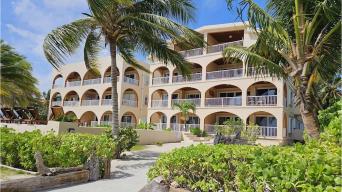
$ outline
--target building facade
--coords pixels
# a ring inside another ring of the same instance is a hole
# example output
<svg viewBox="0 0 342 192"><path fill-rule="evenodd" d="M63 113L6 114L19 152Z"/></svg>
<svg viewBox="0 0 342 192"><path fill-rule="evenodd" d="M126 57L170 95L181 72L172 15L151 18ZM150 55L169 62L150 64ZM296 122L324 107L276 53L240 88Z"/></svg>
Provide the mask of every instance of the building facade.
<svg viewBox="0 0 342 192"><path fill-rule="evenodd" d="M222 56L222 52L225 47L233 45L248 47L256 41L256 35L242 23L234 23L230 24L216 25L202 27L196 30L203 35L204 40L208 43L207 48L200 48L188 50L183 50L175 45L173 45L174 50L179 51L188 61L192 63L192 73L189 78L184 78L181 74L178 69L171 65L166 66L157 62L153 63L150 67L151 74L150 79L148 111L148 121L156 125L157 128L170 128L176 130L188 130L192 127L199 127L209 133L213 133L216 127L222 125L227 119L240 118L247 126L256 125L260 126L260 137L265 144L278 144L290 139L294 139L298 133L302 131L302 124L300 120L298 109L294 107L293 98L293 92L290 85L283 80L275 78L269 77L266 72L261 76L256 77L253 73L254 68L247 68L242 61L236 59L229 63L224 60ZM196 110L186 121L182 116L179 110L172 107L174 103L186 102L193 102L196 106Z"/></svg>
<svg viewBox="0 0 342 192"><path fill-rule="evenodd" d="M150 65L142 64L151 71L150 75L127 65L119 56L117 61L120 74L118 80L119 114L122 124L135 124L140 121L153 123L156 129L163 129L170 128L174 130L188 131L192 127L198 127L209 133L214 133L214 130L228 119L239 118L248 126L256 125L260 127L260 141L264 144L279 144L285 141L296 139L300 140L303 127L298 109L294 106L294 94L290 84L286 81L268 76L266 71L261 75L257 76L253 75L254 69L247 67L242 61L235 59L228 63L222 56L222 52L225 47L233 45L247 47L253 44L256 40L256 35L242 23L232 23L228 24L204 26L196 30L200 33L208 44L207 48L197 48L189 50L183 50L181 46L169 45L175 50L180 52L192 65L190 77L183 77L179 70L172 65L165 65L153 60ZM110 58L104 58L99 61L100 65L99 69L102 76L96 76L86 69L83 63L64 65L60 71L54 71L50 106L62 106L65 114L75 114L82 126L89 126L108 125L111 121L111 107ZM193 102L196 106L196 111L185 121L180 112L173 107L174 103L186 102Z"/></svg>
<svg viewBox="0 0 342 192"><path fill-rule="evenodd" d="M100 58L98 69L100 74L93 73L85 67L84 63L66 64L59 71L54 69L53 73L52 86L50 100L50 107L56 108L61 107L66 115L72 114L76 116L81 126L103 126L110 125L112 112L111 87L111 77L110 57ZM119 119L123 125L133 125L140 121L146 121L148 92L148 82L149 78L147 73L136 69L125 63L122 58L118 56L117 65L119 73L118 79ZM51 110L49 119L54 118ZM148 68L148 65L141 63L143 65Z"/></svg>

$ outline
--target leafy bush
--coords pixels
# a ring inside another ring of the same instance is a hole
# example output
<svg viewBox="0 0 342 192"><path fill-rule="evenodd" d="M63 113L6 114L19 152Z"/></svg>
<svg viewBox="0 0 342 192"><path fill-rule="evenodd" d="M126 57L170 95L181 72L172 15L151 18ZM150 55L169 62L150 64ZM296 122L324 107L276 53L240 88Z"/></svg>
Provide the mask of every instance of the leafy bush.
<svg viewBox="0 0 342 192"><path fill-rule="evenodd" d="M337 145L323 144L316 141L306 145L297 144L292 147L283 147L277 146L267 147L243 145L219 145L211 146L202 144L174 150L170 153L161 155L154 166L149 170L148 174L149 180L161 175L169 184L174 181L184 187L194 191L301 191L341 191L341 150Z"/></svg>
<svg viewBox="0 0 342 192"><path fill-rule="evenodd" d="M206 137L207 135L207 133L206 132L201 130L201 129L197 127L195 128L190 128L190 132L194 135L196 135L198 137Z"/></svg>
<svg viewBox="0 0 342 192"><path fill-rule="evenodd" d="M105 135L98 135L78 134L72 133L60 135L56 135L52 132L43 136L39 130L30 132L16 133L12 130L5 128L0 128L0 133L2 138L0 142L1 146L0 155L1 159L1 163L11 166L28 170L36 170L35 163L34 154L37 150L41 152L45 163L48 167L70 167L84 164L91 153L95 153L100 158L109 158L113 156L115 149L115 143L113 139L109 138Z"/></svg>
<svg viewBox="0 0 342 192"><path fill-rule="evenodd" d="M71 115L62 115L57 118L56 117L56 121L65 122L74 122L78 119L77 118L75 115L69 114Z"/></svg>
<svg viewBox="0 0 342 192"><path fill-rule="evenodd" d="M137 124L136 128L138 129L142 129L153 130L154 123L153 125L153 123L141 122Z"/></svg>
<svg viewBox="0 0 342 192"><path fill-rule="evenodd" d="M127 127L123 128L120 128L118 134L114 139L116 146L115 156L116 158L120 158L121 153L125 151L130 151L132 147L136 145L138 142L138 135L136 130L135 130L131 127ZM105 132L108 138L112 138L111 129L107 129Z"/></svg>
<svg viewBox="0 0 342 192"><path fill-rule="evenodd" d="M342 114L342 101L338 101L331 106L324 110L319 111L319 113L318 117L320 125L322 128L327 127L332 120L337 117L340 117Z"/></svg>

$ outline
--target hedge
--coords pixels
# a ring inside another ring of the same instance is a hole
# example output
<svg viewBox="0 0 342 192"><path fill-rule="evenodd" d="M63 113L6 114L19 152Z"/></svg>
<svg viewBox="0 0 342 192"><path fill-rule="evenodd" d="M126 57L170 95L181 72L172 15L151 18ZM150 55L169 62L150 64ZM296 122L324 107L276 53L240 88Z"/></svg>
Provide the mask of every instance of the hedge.
<svg viewBox="0 0 342 192"><path fill-rule="evenodd" d="M0 128L0 133L1 137L0 142L1 147L0 152L1 163L10 166L27 170L36 171L34 155L35 151L39 151L42 153L44 164L50 167L70 167L84 164L91 153L96 153L97 156L101 158L110 158L113 156L115 149L115 143L113 139L105 135L94 135L73 133L58 135L51 133L44 135L38 130L30 132L16 133L13 129L5 128Z"/></svg>
<svg viewBox="0 0 342 192"><path fill-rule="evenodd" d="M285 147L275 146L268 147L236 145L218 145L212 146L201 144L184 148L175 149L170 153L161 155L154 166L149 170L148 174L149 180L161 175L169 185L173 180L183 187L195 191L300 191L341 191L341 148L334 143L313 141L305 145L299 144Z"/></svg>

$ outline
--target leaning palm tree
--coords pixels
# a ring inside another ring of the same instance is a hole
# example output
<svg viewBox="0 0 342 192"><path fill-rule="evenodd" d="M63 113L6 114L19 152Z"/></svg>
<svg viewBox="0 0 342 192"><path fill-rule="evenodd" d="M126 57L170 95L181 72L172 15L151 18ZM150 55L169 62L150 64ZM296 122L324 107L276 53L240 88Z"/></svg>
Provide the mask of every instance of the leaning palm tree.
<svg viewBox="0 0 342 192"><path fill-rule="evenodd" d="M177 108L179 110L184 121L184 125L186 129L187 122L189 118L190 113L195 113L196 109L196 105L192 102L184 101L186 102L175 103L171 106L174 108Z"/></svg>
<svg viewBox="0 0 342 192"><path fill-rule="evenodd" d="M112 106L112 136L116 135L119 127L118 115L117 72L117 54L120 54L127 63L137 68L148 71L133 58L134 52L141 52L147 54L165 64L173 64L185 74L189 74L188 64L182 56L177 52L169 48L168 43L170 42L181 43L184 47L203 46L203 41L195 32L182 25L192 20L194 8L189 0L87 0L90 12L83 14L87 17L59 27L52 31L45 39L43 47L46 58L57 70L64 62L66 57L74 52L84 40L84 60L86 67L96 72L97 58L101 45L108 46L110 51L111 61Z"/></svg>
<svg viewBox="0 0 342 192"><path fill-rule="evenodd" d="M288 80L295 85L296 96L299 100L301 114L305 128L309 136L316 138L319 136L319 125L317 119L317 114L312 99L316 94L312 88L318 76L323 79L327 79L340 69L341 30L340 11L340 2L337 0L319 0L315 1L307 0L297 0L288 2L277 0L268 2L269 11L264 10L251 0L244 0L240 1L241 8L238 9L241 16L246 12L250 27L254 30L258 37L257 42L248 48L236 47L229 47L224 50L223 54L228 60L232 57L236 57L241 59L245 62L246 68L250 67L254 67L258 76L266 69L270 75ZM277 16L281 15L284 19L280 20ZM231 0L227 0L228 4L231 5Z"/></svg>
<svg viewBox="0 0 342 192"><path fill-rule="evenodd" d="M40 94L37 85L38 81L32 74L32 69L31 65L23 56L16 53L14 49L9 45L0 40L0 49L1 53L0 62L0 94L1 106L11 107L20 106L24 107L28 105L37 98L39 98Z"/></svg>

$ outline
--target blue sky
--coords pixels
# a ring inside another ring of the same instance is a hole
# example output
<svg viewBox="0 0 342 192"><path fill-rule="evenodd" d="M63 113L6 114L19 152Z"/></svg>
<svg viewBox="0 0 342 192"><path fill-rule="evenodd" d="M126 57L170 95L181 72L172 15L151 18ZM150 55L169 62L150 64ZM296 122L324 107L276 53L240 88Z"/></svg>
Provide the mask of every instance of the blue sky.
<svg viewBox="0 0 342 192"><path fill-rule="evenodd" d="M70 22L76 19L83 17L82 12L88 12L86 0L6 0L1 2L1 38L7 43L14 47L18 52L26 57L28 61L32 64L34 76L39 80L39 87L41 91L47 91L51 86L51 75L52 67L45 58L42 49L43 38L53 29L59 26ZM228 12L225 0L193 0L197 9L196 12L196 21L188 26L192 28L197 28L204 25L217 24L238 21L235 9L232 11ZM82 61L83 54L79 51L68 60L68 62ZM264 1L262 0L258 0L259 5L263 5Z"/></svg>

